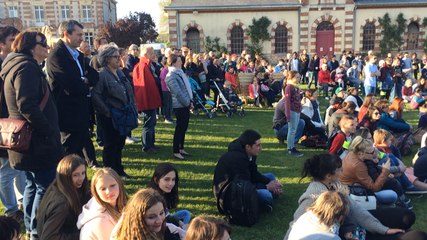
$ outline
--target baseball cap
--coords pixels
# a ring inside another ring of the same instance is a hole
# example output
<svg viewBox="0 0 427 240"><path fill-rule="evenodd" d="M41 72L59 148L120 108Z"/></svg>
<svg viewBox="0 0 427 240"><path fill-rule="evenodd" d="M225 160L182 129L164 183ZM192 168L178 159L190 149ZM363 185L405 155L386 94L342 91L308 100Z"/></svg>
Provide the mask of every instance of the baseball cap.
<svg viewBox="0 0 427 240"><path fill-rule="evenodd" d="M335 94L337 94L342 91L344 91L342 87L338 87L335 91Z"/></svg>

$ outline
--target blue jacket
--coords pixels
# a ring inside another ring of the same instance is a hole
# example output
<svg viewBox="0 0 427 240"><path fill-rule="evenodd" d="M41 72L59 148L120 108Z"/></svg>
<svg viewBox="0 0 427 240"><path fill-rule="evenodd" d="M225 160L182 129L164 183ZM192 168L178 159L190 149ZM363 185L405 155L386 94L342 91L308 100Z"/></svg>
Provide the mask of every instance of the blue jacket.
<svg viewBox="0 0 427 240"><path fill-rule="evenodd" d="M404 122L399 121L391 117L390 116L388 113L382 113L379 121L377 127L380 128L393 132L402 132L407 131L410 129L410 125Z"/></svg>

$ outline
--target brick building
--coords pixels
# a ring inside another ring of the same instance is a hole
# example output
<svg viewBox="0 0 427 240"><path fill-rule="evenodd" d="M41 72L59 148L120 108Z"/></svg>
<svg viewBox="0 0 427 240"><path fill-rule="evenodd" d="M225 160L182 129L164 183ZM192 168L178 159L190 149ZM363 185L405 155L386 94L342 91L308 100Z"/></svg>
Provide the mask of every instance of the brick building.
<svg viewBox="0 0 427 240"><path fill-rule="evenodd" d="M427 0L271 0L267 1L249 0L172 0L172 4L164 9L168 12L170 40L171 45L176 47L187 46L197 51L204 51L204 41L206 36L219 37L222 44L227 47L230 52L239 53L250 41L245 31L252 22L252 18L268 17L272 22L269 28L272 39L263 45L263 52L273 58L284 55L282 53L297 51L304 49L321 54L337 54L345 50L354 50L358 52L365 52L369 50L379 51L379 43L381 39L381 28L378 19L388 13L393 22L401 12L406 20L407 28L403 34L405 42L403 48L405 50L421 52L426 38L426 28L422 26L423 18L427 16Z"/></svg>
<svg viewBox="0 0 427 240"><path fill-rule="evenodd" d="M117 21L116 0L34 0L0 0L0 25L13 24L22 30L25 29L35 29L40 30L42 27L49 26L54 33L61 22L72 19L76 20L83 24L85 28L84 30L86 39L92 45L94 37L97 33L97 31L104 23L109 22L113 23Z"/></svg>

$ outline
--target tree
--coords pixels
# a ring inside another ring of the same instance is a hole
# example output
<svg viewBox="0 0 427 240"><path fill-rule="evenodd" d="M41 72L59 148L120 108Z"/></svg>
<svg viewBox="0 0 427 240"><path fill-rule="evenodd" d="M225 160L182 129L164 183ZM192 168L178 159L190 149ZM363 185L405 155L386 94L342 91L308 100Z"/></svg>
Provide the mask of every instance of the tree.
<svg viewBox="0 0 427 240"><path fill-rule="evenodd" d="M124 47L128 46L132 44L142 44L155 41L158 35L158 34L155 28L156 26L151 16L144 12L135 12L133 13L129 13L129 16L119 20L114 24L108 23L102 27L99 31L98 36L102 36L106 37L109 42L115 42L119 46Z"/></svg>
<svg viewBox="0 0 427 240"><path fill-rule="evenodd" d="M382 27L382 38L380 42L380 48L382 54L386 54L392 50L396 50L400 51L403 44L403 37L402 35L405 29L407 19L404 18L402 13L399 14L396 19L397 24L393 24L391 18L387 12L383 17L384 18L379 18L379 22Z"/></svg>
<svg viewBox="0 0 427 240"><path fill-rule="evenodd" d="M262 46L264 42L270 40L271 38L268 27L269 27L271 23L270 19L264 16L257 20L254 17L252 20L252 25L250 25L249 24L247 33L250 39L251 39L251 44L247 47L250 52L252 56L256 54L261 54L262 52Z"/></svg>
<svg viewBox="0 0 427 240"><path fill-rule="evenodd" d="M218 37L216 37L212 39L210 36L206 36L205 41L205 48L207 52L212 51L217 52L215 53L220 53L224 52L226 53L228 52L226 47L225 46L220 44L220 38Z"/></svg>

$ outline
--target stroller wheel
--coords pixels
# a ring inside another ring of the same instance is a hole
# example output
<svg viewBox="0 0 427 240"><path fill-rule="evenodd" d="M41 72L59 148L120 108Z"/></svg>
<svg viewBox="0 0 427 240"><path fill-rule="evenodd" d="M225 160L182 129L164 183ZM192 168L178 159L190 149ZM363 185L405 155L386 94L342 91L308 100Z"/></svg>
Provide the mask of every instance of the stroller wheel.
<svg viewBox="0 0 427 240"><path fill-rule="evenodd" d="M207 116L209 119L213 118L213 115L210 111L208 114L207 112Z"/></svg>

